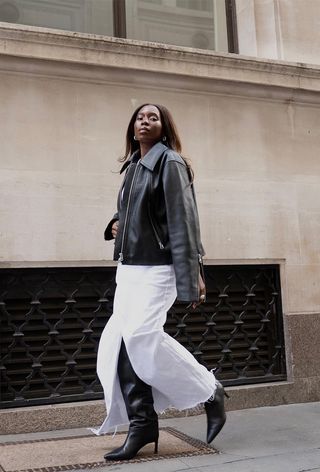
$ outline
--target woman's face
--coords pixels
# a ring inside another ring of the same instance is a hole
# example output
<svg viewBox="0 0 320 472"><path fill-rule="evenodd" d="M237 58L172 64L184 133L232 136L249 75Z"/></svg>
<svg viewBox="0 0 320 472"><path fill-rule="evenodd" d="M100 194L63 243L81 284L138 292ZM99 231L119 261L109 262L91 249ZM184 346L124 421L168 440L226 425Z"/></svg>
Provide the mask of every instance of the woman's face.
<svg viewBox="0 0 320 472"><path fill-rule="evenodd" d="M161 140L162 134L162 126L160 114L158 108L152 105L147 105L140 109L136 117L134 125L134 134L136 138L140 143L144 143L152 145Z"/></svg>

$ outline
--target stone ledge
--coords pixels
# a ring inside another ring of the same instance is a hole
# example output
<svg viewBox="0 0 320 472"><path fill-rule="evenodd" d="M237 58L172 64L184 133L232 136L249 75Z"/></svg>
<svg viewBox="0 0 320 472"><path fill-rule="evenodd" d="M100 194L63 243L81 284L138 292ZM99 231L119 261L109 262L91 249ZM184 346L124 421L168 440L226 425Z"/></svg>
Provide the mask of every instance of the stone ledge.
<svg viewBox="0 0 320 472"><path fill-rule="evenodd" d="M29 268L60 267L64 268L75 267L117 267L117 261L107 259L95 260L85 260L68 260L58 261L50 260L28 261L10 261L0 260L0 269ZM263 265L273 264L284 265L286 260L283 258L266 258L244 259L207 259L205 255L203 261L205 265L254 265L258 264ZM304 316L305 313L298 313Z"/></svg>
<svg viewBox="0 0 320 472"><path fill-rule="evenodd" d="M6 56L53 61L58 61L71 64L77 64L117 68L128 70L155 72L162 74L180 75L184 77L214 79L222 81L298 89L308 91L320 91L320 66L315 65L249 57L233 54L181 47L148 42L49 29L0 23L0 56Z"/></svg>
<svg viewBox="0 0 320 472"><path fill-rule="evenodd" d="M144 90L153 89L175 92L197 93L203 95L218 95L265 100L269 103L273 101L280 101L288 104L295 103L316 107L320 105L320 95L317 90L305 90L285 81L282 86L276 86L262 81L255 83L247 83L243 81L231 81L231 77L236 77L230 71L229 78L224 80L206 76L199 77L180 74L180 68L176 67L176 73L170 73L148 70L142 70L132 67L130 75L125 68L104 65L103 67L95 65L82 63L74 63L63 61L23 57L19 57L12 55L0 55L0 73L39 79L54 79L85 83L91 83L105 85L128 86ZM0 39L0 49L1 51L1 37Z"/></svg>
<svg viewBox="0 0 320 472"><path fill-rule="evenodd" d="M84 427L95 427L103 422L105 415L105 408L103 400L89 401L33 407L7 409L0 411L0 423L1 427L0 434L11 434L46 431ZM230 398L226 403L226 409L230 411L257 407L296 403L320 401L319 376L309 379L299 379L298 383L288 382L270 383L266 384L243 386L227 388ZM203 414L203 407L197 407L186 411L178 411L174 409L170 409L160 416L161 418L180 417Z"/></svg>

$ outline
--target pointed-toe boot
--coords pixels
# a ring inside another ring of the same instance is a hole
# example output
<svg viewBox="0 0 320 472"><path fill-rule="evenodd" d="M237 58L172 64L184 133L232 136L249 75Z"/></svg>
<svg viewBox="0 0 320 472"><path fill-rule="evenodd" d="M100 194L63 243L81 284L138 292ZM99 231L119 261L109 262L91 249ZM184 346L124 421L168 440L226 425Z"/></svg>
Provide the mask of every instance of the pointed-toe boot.
<svg viewBox="0 0 320 472"><path fill-rule="evenodd" d="M159 436L158 417L154 409L153 402L152 388L140 379L136 374L129 359L124 342L122 341L119 355L118 366L118 373L120 385L130 423L127 438L122 446L104 455L105 461L114 461L129 460L136 456L136 455L141 448L150 443L155 443L154 453L158 452L158 440Z"/></svg>
<svg viewBox="0 0 320 472"><path fill-rule="evenodd" d="M158 451L158 444L159 432L157 426L145 428L137 428L133 426L135 425L130 425L127 437L123 445L120 447L104 455L105 461L120 461L129 460L135 457L138 452L146 445L150 443L155 443L155 447L154 451L155 455Z"/></svg>
<svg viewBox="0 0 320 472"><path fill-rule="evenodd" d="M223 386L218 382L213 400L211 398L204 404L207 417L207 443L211 443L221 430L224 425L226 421L226 415L224 405L224 396L228 396L225 392Z"/></svg>

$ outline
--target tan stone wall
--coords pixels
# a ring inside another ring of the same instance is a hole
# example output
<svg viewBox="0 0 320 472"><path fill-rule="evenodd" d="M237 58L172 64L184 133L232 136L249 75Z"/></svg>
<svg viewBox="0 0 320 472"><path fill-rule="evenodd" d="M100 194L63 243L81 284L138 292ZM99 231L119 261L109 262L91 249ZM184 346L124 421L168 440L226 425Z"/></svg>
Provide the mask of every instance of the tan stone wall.
<svg viewBox="0 0 320 472"><path fill-rule="evenodd" d="M320 11L320 2L316 0L236 0L239 41L239 53L245 55L307 63L320 63L320 57L319 53L320 45L319 25Z"/></svg>
<svg viewBox="0 0 320 472"><path fill-rule="evenodd" d="M126 69L121 54L128 53L129 46L115 41L106 52L98 50L105 46L88 42L88 48L82 51L83 63L73 64L67 55L71 40L67 38L63 49L20 43L20 59L9 53L11 41L5 40L6 52L0 39L0 127L3 137L0 157L1 179L1 220L0 267L58 264L110 264L113 244L103 242L103 230L114 209L121 178L116 172L119 167L116 159L124 150L124 136L129 117L136 106L144 102L164 103L172 111L181 134L185 153L193 162L203 239L208 263L231 263L280 262L281 268L289 381L299 380L299 386L290 383L283 387L282 402L320 399L316 354L320 315L320 132L319 68L286 67L275 62L224 58L220 55L199 56L170 48L154 55L152 48L143 55L138 45L133 46L136 56L130 54L131 70ZM263 397L245 401L246 407L263 403ZM106 62L116 60L111 51L118 54L118 67L108 66ZM198 77L200 67L207 69L207 79ZM54 62L36 55L55 55ZM171 61L175 61L176 75L171 74ZM271 395L266 402L280 402ZM79 53L74 46L74 58Z"/></svg>
<svg viewBox="0 0 320 472"><path fill-rule="evenodd" d="M286 259L289 280L301 279L301 271L311 276L315 265L320 266L320 178L319 144L320 110L314 106L195 92L185 93L178 90L160 90L152 86L147 92L143 84L132 87L115 84L93 84L38 77L14 76L7 74L2 76L2 115L1 128L7 137L2 146L1 161L4 197L1 201L3 233L1 252L1 261L50 261L101 260L111 258L112 244L103 242L102 236L105 223L114 211L117 191L122 178L115 172L120 168L116 158L123 152L126 125L135 106L146 101L165 103L173 112L183 139L185 154L191 157L195 169L199 208L203 229L203 239L208 259ZM290 311L313 310L319 305L317 288L308 283L306 287L308 296L302 300L295 287L289 297Z"/></svg>

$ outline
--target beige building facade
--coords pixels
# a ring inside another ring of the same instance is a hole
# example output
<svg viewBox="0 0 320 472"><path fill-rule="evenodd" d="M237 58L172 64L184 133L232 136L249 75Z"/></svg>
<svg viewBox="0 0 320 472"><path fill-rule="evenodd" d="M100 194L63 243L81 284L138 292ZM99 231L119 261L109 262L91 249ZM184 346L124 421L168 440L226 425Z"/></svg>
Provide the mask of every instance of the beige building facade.
<svg viewBox="0 0 320 472"><path fill-rule="evenodd" d="M2 138L0 158L1 200L0 268L64 266L69 267L112 265L113 244L103 242L104 226L114 211L117 193L121 180L117 158L123 154L126 126L133 111L140 103L163 103L171 110L180 131L185 155L191 158L194 170L203 241L207 265L256 264L278 264L280 268L287 370L287 381L230 388L232 396L229 408L238 408L320 400L320 370L318 342L320 335L320 41L319 33L320 9L319 0L236 0L236 8L239 54L119 38L2 22L0 28L0 126ZM91 415L94 408L101 413L102 402L90 402L82 407ZM32 408L20 410L20 415L38 414ZM88 418L82 413L80 424L86 424Z"/></svg>

